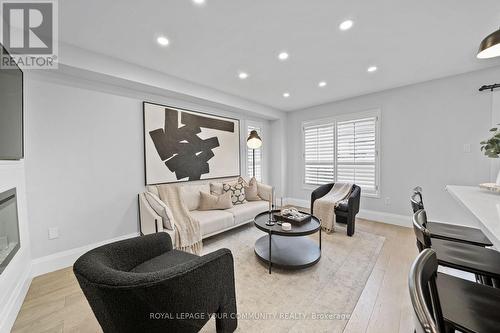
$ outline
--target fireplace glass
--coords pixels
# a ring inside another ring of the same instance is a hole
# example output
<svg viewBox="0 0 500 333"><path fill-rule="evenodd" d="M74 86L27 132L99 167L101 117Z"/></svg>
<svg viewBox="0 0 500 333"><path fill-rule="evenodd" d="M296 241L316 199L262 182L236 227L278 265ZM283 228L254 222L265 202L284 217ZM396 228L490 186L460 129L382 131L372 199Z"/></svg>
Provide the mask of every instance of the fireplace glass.
<svg viewBox="0 0 500 333"><path fill-rule="evenodd" d="M20 247L20 242L18 220L16 189L12 189L0 194L0 274L3 272Z"/></svg>

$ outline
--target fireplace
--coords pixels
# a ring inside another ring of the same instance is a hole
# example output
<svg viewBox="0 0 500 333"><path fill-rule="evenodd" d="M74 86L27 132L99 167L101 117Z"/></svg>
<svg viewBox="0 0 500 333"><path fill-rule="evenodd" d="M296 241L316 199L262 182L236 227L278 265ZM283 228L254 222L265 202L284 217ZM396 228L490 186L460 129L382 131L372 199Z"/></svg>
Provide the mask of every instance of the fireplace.
<svg viewBox="0 0 500 333"><path fill-rule="evenodd" d="M16 189L14 188L0 194L0 275L12 259L20 247L20 243L18 219Z"/></svg>

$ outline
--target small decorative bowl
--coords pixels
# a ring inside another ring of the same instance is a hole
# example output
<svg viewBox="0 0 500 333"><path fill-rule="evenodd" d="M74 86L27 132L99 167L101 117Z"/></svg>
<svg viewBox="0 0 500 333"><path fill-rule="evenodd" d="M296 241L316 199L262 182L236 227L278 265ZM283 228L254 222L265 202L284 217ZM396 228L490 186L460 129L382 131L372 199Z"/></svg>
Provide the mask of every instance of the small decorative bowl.
<svg viewBox="0 0 500 333"><path fill-rule="evenodd" d="M482 183L484 184L479 184L480 189L481 188L495 193L500 194L500 186L494 183Z"/></svg>

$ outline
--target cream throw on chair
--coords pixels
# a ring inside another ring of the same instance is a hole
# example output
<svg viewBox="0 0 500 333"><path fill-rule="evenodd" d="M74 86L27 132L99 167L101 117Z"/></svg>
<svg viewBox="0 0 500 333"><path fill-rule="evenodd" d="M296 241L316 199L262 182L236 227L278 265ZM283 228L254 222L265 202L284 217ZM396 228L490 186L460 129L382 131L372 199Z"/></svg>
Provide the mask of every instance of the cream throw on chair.
<svg viewBox="0 0 500 333"><path fill-rule="evenodd" d="M320 198L315 200L313 208L315 216L320 219L322 229L329 233L335 230L336 217L335 212L335 208L338 206L339 202L347 198L351 191L354 184L344 183L339 183L335 183L329 193L324 196Z"/></svg>
<svg viewBox="0 0 500 333"><path fill-rule="evenodd" d="M179 187L175 185L164 185L158 186L158 190L161 200L167 204L172 212L175 226L175 248L182 251L195 254L200 255L202 250L202 236L199 221L194 218L190 215L188 210L181 200L179 192Z"/></svg>

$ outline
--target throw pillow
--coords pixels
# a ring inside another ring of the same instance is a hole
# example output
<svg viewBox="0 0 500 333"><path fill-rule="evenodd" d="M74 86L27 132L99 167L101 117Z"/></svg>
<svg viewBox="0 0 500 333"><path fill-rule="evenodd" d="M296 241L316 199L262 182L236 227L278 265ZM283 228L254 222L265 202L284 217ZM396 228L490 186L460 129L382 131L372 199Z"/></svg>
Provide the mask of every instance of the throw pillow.
<svg viewBox="0 0 500 333"><path fill-rule="evenodd" d="M251 201L257 201L261 200L261 199L258 194L257 181L255 177L252 177L248 184L244 186L245 190L245 194L246 200Z"/></svg>
<svg viewBox="0 0 500 333"><path fill-rule="evenodd" d="M223 183L216 182L218 183L210 183L210 190L211 194L220 195L224 193L223 188Z"/></svg>
<svg viewBox="0 0 500 333"><path fill-rule="evenodd" d="M155 212L157 214L162 218L163 226L165 229L173 230L173 222L171 217L173 216L170 209L159 197L154 194L150 192L145 192L144 194L147 201L151 207Z"/></svg>
<svg viewBox="0 0 500 333"><path fill-rule="evenodd" d="M243 183L244 186L248 186L250 184L241 176L239 176L237 180L237 182L242 183Z"/></svg>
<svg viewBox="0 0 500 333"><path fill-rule="evenodd" d="M230 192L233 205L242 204L247 202L245 198L245 189L243 183L239 182L235 184L225 184L224 183L223 188L225 192Z"/></svg>
<svg viewBox="0 0 500 333"><path fill-rule="evenodd" d="M209 210L219 210L228 209L233 207L231 195L231 192L226 192L220 195L215 195L208 193L200 192L200 204L198 210L202 211Z"/></svg>

